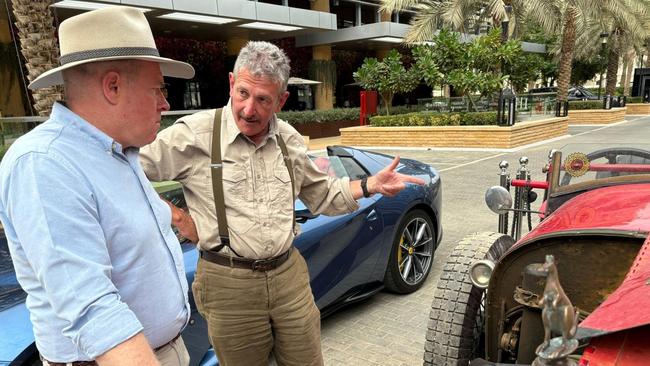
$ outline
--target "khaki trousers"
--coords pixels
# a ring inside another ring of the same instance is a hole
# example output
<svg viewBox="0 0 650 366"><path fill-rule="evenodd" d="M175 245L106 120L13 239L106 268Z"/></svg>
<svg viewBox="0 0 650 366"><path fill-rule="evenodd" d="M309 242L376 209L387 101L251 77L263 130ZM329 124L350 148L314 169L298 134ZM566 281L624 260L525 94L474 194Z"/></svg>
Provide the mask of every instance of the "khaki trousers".
<svg viewBox="0 0 650 366"><path fill-rule="evenodd" d="M272 350L279 366L323 366L320 336L320 313L315 304L310 288L308 271L304 258L294 249L289 259L279 267L273 270L262 272L219 265L200 259L192 286L197 308L207 321L210 341L222 366L266 366Z"/></svg>
<svg viewBox="0 0 650 366"><path fill-rule="evenodd" d="M159 362L161 366L188 366L189 364L190 358L182 337L178 336L177 339L164 346L155 352L155 355Z"/></svg>

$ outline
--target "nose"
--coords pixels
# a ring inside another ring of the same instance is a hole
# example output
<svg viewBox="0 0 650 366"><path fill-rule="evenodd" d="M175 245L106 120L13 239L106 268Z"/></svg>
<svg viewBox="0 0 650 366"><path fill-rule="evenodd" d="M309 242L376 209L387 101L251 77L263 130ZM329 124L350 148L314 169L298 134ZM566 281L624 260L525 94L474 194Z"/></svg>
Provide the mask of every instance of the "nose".
<svg viewBox="0 0 650 366"><path fill-rule="evenodd" d="M255 113L255 105L254 98L249 98L244 101L244 106L242 110L243 113L245 118L252 117Z"/></svg>
<svg viewBox="0 0 650 366"><path fill-rule="evenodd" d="M165 97L162 97L161 101L160 99L160 109L163 111L169 111L170 109L170 105Z"/></svg>

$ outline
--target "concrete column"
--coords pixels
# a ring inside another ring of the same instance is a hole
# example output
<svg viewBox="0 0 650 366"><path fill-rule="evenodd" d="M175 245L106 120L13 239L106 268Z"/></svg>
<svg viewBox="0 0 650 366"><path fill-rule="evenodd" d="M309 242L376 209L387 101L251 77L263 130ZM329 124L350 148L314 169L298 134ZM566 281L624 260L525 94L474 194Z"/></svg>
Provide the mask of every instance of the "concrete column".
<svg viewBox="0 0 650 366"><path fill-rule="evenodd" d="M330 12L329 1L330 0L317 0L313 1L310 1L310 4L311 10L325 12Z"/></svg>
<svg viewBox="0 0 650 366"><path fill-rule="evenodd" d="M333 109L334 94L334 90L333 85L327 85L324 83L315 86L315 108L318 110L329 109ZM327 45L323 45L319 46L312 46L312 60L320 60L329 61L332 59L331 54L331 46Z"/></svg>
<svg viewBox="0 0 650 366"><path fill-rule="evenodd" d="M226 68L229 72L232 71L233 67L240 50L245 46L249 39L245 37L234 37L226 40L227 58L226 56L225 64Z"/></svg>
<svg viewBox="0 0 650 366"><path fill-rule="evenodd" d="M377 59L380 60L384 59L388 53L392 48L387 46L381 46L375 49L375 54Z"/></svg>
<svg viewBox="0 0 650 366"><path fill-rule="evenodd" d="M389 12L384 11L380 11L380 21L383 22L391 22L391 13Z"/></svg>
<svg viewBox="0 0 650 366"><path fill-rule="evenodd" d="M315 86L315 93L314 97L315 101L315 107L317 110L326 109L333 109L334 91L332 85L319 84ZM312 46L312 60L324 60L328 61L332 59L331 52L331 46L329 45ZM311 10L326 12L330 12L330 0L315 0L310 2Z"/></svg>
<svg viewBox="0 0 650 366"><path fill-rule="evenodd" d="M0 74L0 84L4 90L2 99L0 97L0 115L5 116L24 116L27 114L23 100L22 87L21 89L22 77L19 68L19 64L10 31L10 26L7 14L4 10L0 12L0 43L9 55L4 60L5 65L0 65L0 70L4 70Z"/></svg>

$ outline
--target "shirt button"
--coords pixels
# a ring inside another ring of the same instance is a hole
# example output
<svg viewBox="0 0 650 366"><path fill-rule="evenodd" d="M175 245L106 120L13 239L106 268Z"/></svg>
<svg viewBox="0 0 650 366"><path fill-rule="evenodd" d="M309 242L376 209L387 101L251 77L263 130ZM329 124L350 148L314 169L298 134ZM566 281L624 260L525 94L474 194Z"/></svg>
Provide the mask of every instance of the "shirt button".
<svg viewBox="0 0 650 366"><path fill-rule="evenodd" d="M268 227L270 225L266 222L264 223L263 224L264 227Z"/></svg>
<svg viewBox="0 0 650 366"><path fill-rule="evenodd" d="M264 201L263 198L259 198L258 201L260 203L262 203Z"/></svg>

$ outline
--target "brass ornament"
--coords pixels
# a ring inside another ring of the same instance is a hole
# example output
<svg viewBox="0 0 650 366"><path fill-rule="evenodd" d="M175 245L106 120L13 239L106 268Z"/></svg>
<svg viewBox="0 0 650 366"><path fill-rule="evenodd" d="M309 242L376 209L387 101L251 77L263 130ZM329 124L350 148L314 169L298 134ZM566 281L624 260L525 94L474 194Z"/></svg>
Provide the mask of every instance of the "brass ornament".
<svg viewBox="0 0 650 366"><path fill-rule="evenodd" d="M573 177L579 177L585 174L589 169L590 163L588 158L586 154L578 152L570 154L565 160L564 169L569 175Z"/></svg>

